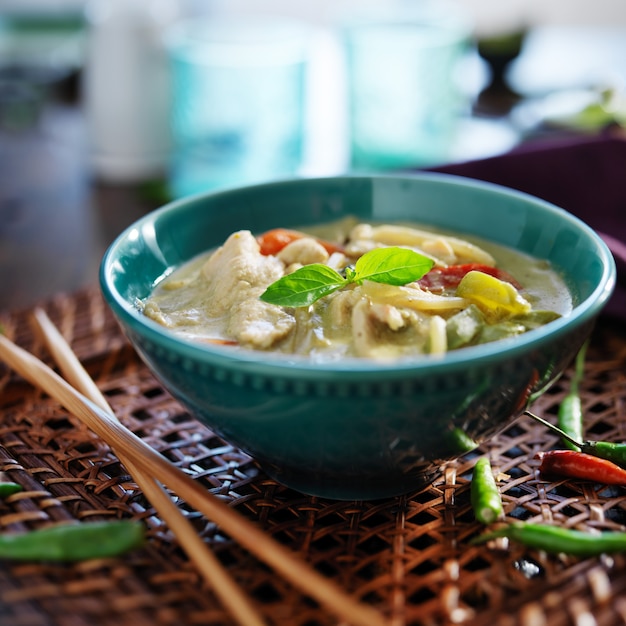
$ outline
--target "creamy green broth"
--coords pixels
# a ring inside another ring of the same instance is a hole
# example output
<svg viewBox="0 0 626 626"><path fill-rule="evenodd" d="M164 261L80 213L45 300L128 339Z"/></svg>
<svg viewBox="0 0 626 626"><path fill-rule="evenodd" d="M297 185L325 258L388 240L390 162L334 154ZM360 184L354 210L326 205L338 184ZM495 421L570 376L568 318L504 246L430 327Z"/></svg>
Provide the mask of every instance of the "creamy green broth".
<svg viewBox="0 0 626 626"><path fill-rule="evenodd" d="M392 359L412 357L423 354L441 354L453 349L510 338L568 314L572 308L572 298L562 278L547 262L494 243L460 234L433 230L418 224L360 224L352 218L302 231L311 236L272 255L259 254L256 235L245 231L231 235L220 248L202 254L179 267L159 282L143 304L144 313L173 332L192 341L228 344L234 349L248 349L304 355L319 361L353 357ZM435 268L445 273L452 267L487 263L510 274L522 288L512 288L507 282L471 273L475 284L486 282L487 302L466 277L464 286L432 290L416 285L397 287L369 284L337 292L307 307L299 308L280 307L261 302L260 296L267 286L283 275L311 262L321 262L341 270L345 264L352 264L366 249L387 245L409 247L435 259ZM331 241L342 247L342 252L324 253L317 240ZM489 294L495 287L496 298L512 298L513 304L493 307Z"/></svg>

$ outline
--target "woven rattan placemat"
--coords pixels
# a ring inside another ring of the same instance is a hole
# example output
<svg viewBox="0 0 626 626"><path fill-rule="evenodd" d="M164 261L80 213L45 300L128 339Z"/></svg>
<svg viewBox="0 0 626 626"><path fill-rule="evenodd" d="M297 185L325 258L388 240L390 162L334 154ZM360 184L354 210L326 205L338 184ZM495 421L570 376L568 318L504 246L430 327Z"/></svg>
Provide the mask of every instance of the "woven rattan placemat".
<svg viewBox="0 0 626 626"><path fill-rule="evenodd" d="M180 407L160 386L130 348L96 290L88 290L41 303L111 403L122 422L161 453L348 592L381 610L396 626L453 624L549 626L622 624L626 622L626 556L581 559L547 555L511 544L500 549L469 545L469 539L482 529L473 519L469 499L469 481L475 453L448 465L433 484L408 496L369 502L339 502L304 496L279 485L266 477L249 457L220 440ZM5 626L94 626L227 625L233 623L109 448L73 419L58 404L0 365L0 468L25 489L0 503L0 531L31 529L53 521L118 517L143 519L150 531L148 547L119 558L67 565L0 562L0 625ZM617 529L626 525L626 489L565 480L550 482L538 479L535 452L556 446L557 438L527 418L522 418L478 452L488 454L501 479L500 485L508 518L553 522L576 528ZM178 503L270 624L301 626L337 624L338 620L243 549L206 518ZM626 441L626 330L602 319L591 342L582 390L588 437ZM0 314L6 335L51 364L50 358L32 332L28 311ZM539 414L552 420L567 387L567 375L533 407Z"/></svg>

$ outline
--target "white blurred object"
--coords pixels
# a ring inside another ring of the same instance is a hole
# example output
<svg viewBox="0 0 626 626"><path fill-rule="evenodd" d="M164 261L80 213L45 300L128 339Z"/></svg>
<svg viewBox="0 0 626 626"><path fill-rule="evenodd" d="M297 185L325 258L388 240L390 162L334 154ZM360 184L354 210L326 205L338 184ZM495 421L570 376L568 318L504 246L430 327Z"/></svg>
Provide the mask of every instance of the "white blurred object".
<svg viewBox="0 0 626 626"><path fill-rule="evenodd" d="M547 25L535 28L529 32L524 43L523 54L512 64L507 77L509 83L514 90L526 97L540 97L562 90L577 90L623 84L626 80L626 24L621 25L617 23L610 26L575 26Z"/></svg>
<svg viewBox="0 0 626 626"><path fill-rule="evenodd" d="M163 42L163 31L179 17L179 6L176 0L91 0L86 7L87 31L85 77L83 85L91 164L96 177L111 182L136 182L160 176L166 168L171 146L169 118L170 87L167 60Z"/></svg>
<svg viewBox="0 0 626 626"><path fill-rule="evenodd" d="M341 23L347 71L349 126L352 168L357 170L394 169L412 166L427 166L448 160L457 135L460 119L471 109L464 84L466 59L472 50L472 21L458 2L427 1L415 2L397 0L381 7L368 4L360 11L352 11Z"/></svg>

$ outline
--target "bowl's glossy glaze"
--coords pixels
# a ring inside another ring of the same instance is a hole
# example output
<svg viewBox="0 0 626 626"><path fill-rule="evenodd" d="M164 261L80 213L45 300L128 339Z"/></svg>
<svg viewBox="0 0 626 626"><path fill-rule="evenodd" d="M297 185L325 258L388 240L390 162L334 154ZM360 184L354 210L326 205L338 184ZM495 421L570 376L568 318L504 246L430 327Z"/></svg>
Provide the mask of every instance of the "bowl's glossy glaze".
<svg viewBox="0 0 626 626"><path fill-rule="evenodd" d="M148 215L121 234L106 253L101 268L102 292L133 345L164 386L190 411L220 436L253 456L272 477L289 486L310 494L345 499L371 499L403 493L424 483L444 461L466 453L468 438L479 444L506 426L564 370L589 334L615 283L615 266L607 247L591 229L563 210L526 195L492 185L444 175L422 174L413 176L345 177L286 181L192 197L170 204ZM408 220L474 234L549 260L565 277L576 304L573 314L515 339L458 350L438 359L422 358L391 365L356 359L322 367L301 359L256 352L232 352L226 347L199 346L183 341L142 315L135 303L147 296L160 276L199 253L222 243L231 232L245 228L257 233L277 226L294 227L331 221L350 214L372 221Z"/></svg>

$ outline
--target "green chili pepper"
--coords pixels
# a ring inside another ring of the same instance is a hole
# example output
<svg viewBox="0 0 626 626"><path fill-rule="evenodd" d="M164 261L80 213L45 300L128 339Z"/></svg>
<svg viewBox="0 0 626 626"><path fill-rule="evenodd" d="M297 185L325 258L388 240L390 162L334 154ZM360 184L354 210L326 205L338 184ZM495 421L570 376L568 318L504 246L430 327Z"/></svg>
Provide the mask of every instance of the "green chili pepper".
<svg viewBox="0 0 626 626"><path fill-rule="evenodd" d="M473 472L471 486L471 501L474 514L477 520L484 524L490 524L494 522L503 515L503 507L501 498L489 460L485 457L480 457L476 462Z"/></svg>
<svg viewBox="0 0 626 626"><path fill-rule="evenodd" d="M75 561L116 556L141 546L145 542L144 525L138 522L127 520L117 520L113 521L88 522L76 524L65 524L18 534L8 534L0 535L0 559L47 561Z"/></svg>
<svg viewBox="0 0 626 626"><path fill-rule="evenodd" d="M626 444L614 443L602 441L585 441L581 446L581 451L585 453L611 461L617 465L626 468Z"/></svg>
<svg viewBox="0 0 626 626"><path fill-rule="evenodd" d="M0 482L0 499L5 498L15 493L17 493L23 490L22 486L20 484L8 481L4 482Z"/></svg>
<svg viewBox="0 0 626 626"><path fill-rule="evenodd" d="M626 444L601 441L578 441L556 426L527 410L523 413L539 422L543 425L557 433L564 439L568 441L574 446L580 449L581 452L610 461L623 468L626 468Z"/></svg>
<svg viewBox="0 0 626 626"><path fill-rule="evenodd" d="M461 453L469 452L477 448L479 444L472 439L460 428L457 427L447 432L445 437L453 452L463 452Z"/></svg>
<svg viewBox="0 0 626 626"><path fill-rule="evenodd" d="M579 386L584 374L584 365L588 342L587 340L578 352L575 362L575 370L570 383L570 388L568 393L559 405L558 416L558 425L563 432L570 436L564 439L564 444L571 449L576 449L578 446L572 443L569 437L580 442L583 437L583 419L581 399L579 393Z"/></svg>
<svg viewBox="0 0 626 626"><path fill-rule="evenodd" d="M626 532L618 532L608 531L600 533L594 533L559 527L546 524L541 524L516 522L502 528L484 533L472 540L471 544L481 544L496 538L505 537L529 547L555 554L563 553L575 556L588 557L618 552L626 551Z"/></svg>
<svg viewBox="0 0 626 626"><path fill-rule="evenodd" d="M563 400L559 406L558 415L558 423L561 430L569 435L573 438L579 441L582 439L582 409L581 400L579 396L575 394L568 394ZM569 439L564 438L563 442L566 447L572 450L578 449Z"/></svg>

